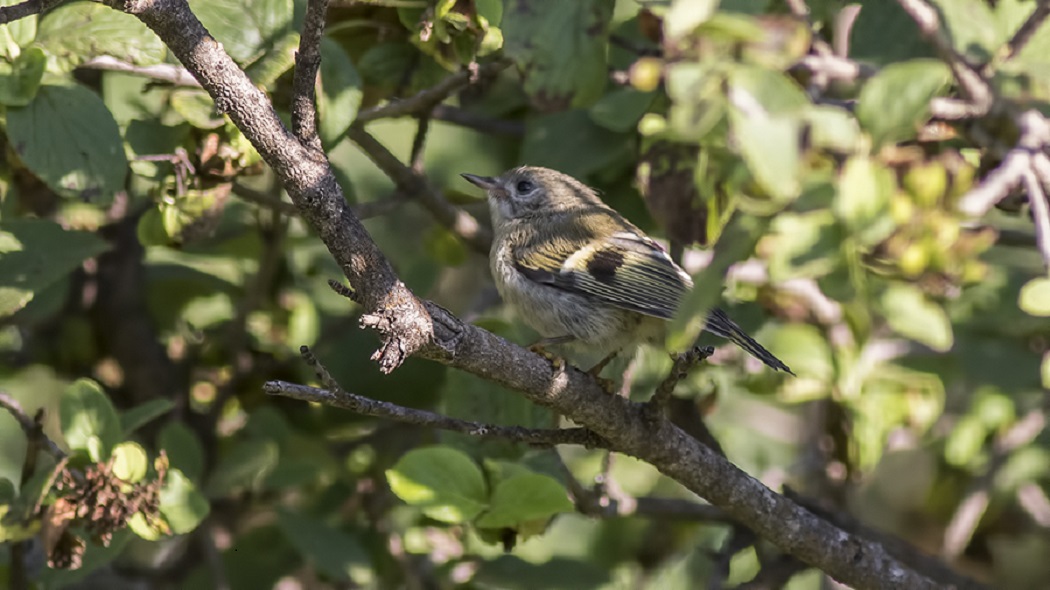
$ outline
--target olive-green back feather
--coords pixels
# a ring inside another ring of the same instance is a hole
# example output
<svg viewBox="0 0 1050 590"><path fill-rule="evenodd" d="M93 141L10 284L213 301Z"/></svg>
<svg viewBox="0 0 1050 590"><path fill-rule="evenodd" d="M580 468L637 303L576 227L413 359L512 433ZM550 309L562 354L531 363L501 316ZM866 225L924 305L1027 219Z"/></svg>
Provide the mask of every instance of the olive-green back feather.
<svg viewBox="0 0 1050 590"><path fill-rule="evenodd" d="M547 219L531 221L548 225L520 246L514 256L518 270L531 280L590 297L616 307L664 319L673 318L683 294L691 287L689 277L676 265L659 245L617 214L603 207L597 207L565 215L550 215Z"/></svg>

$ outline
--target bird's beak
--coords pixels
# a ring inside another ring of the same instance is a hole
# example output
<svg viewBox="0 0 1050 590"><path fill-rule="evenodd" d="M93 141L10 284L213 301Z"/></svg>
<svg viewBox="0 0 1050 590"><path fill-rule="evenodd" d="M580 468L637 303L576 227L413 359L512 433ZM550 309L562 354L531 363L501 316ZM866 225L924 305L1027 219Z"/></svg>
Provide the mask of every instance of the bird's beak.
<svg viewBox="0 0 1050 590"><path fill-rule="evenodd" d="M487 191L493 191L499 188L499 186L495 178L482 176L466 173L462 173L461 176L469 182Z"/></svg>

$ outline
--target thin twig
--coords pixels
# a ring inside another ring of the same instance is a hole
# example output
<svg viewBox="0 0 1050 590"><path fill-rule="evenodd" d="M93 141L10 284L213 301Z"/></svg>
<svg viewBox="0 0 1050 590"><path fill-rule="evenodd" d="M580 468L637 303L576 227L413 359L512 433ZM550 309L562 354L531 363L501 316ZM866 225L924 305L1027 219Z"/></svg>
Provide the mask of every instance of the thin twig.
<svg viewBox="0 0 1050 590"><path fill-rule="evenodd" d="M319 380L327 389L321 389L279 381L268 381L263 388L265 393L347 409L359 414L461 433L485 439L499 438L541 447L552 447L563 444L575 444L591 448L604 448L609 444L603 438L584 428L550 429L533 429L522 427L508 427L458 419L428 411L409 408L346 392L341 387L307 347L300 347L301 356L314 370Z"/></svg>
<svg viewBox="0 0 1050 590"><path fill-rule="evenodd" d="M1050 178L1041 172L1040 165L1039 152L1050 143L1050 123L1037 111L1031 109L1020 114L1016 118L1020 134L1016 147L1009 150L1000 165L989 173L980 184L963 195L958 202L958 210L971 217L981 217L1001 200L1022 181L1026 172L1034 166L1038 175L1044 178Z"/></svg>
<svg viewBox="0 0 1050 590"><path fill-rule="evenodd" d="M1031 168L1024 173L1024 182L1028 196L1030 208L1035 228L1035 236L1038 249L1043 259L1045 268L1050 271L1050 207L1044 187L1050 186L1050 177L1041 177Z"/></svg>
<svg viewBox="0 0 1050 590"><path fill-rule="evenodd" d="M695 347L688 351L673 356L673 365L668 375L658 386L649 403L654 409L662 411L667 404L677 384L700 362L711 356L714 352L714 347L709 346L705 347Z"/></svg>
<svg viewBox="0 0 1050 590"><path fill-rule="evenodd" d="M242 199L272 210L285 215L292 216L298 216L299 212L293 203L287 202L266 193L252 189L238 183L234 183L232 187L233 193Z"/></svg>
<svg viewBox="0 0 1050 590"><path fill-rule="evenodd" d="M972 484L946 527L942 544L942 555L947 558L954 559L961 555L971 540L990 503L992 489L995 478L1015 450L1028 444L1044 430L1047 418L1044 410L1040 408L1031 411L1013 425L996 439L990 463L985 473Z"/></svg>
<svg viewBox="0 0 1050 590"><path fill-rule="evenodd" d="M296 54L293 81L293 97L291 102L292 128L294 134L304 145L319 151L322 146L317 132L316 87L318 70L321 62L320 45L324 31L328 0L308 0L299 47Z"/></svg>
<svg viewBox="0 0 1050 590"><path fill-rule="evenodd" d="M933 44L951 69L963 93L974 107L974 116L982 116L991 110L995 102L994 92L989 82L954 48L948 35L941 29L939 16L936 9L924 0L897 0L898 4L909 14L918 26L922 35Z"/></svg>
<svg viewBox="0 0 1050 590"><path fill-rule="evenodd" d="M487 76L497 73L508 66L510 62L506 61L500 61L484 65L476 72L466 69L451 75L432 87L427 88L408 98L391 102L359 112L355 120L355 124L363 124L370 121L385 118L393 118L418 114L427 112L443 101L453 93L472 82L475 78L475 73L479 76Z"/></svg>
<svg viewBox="0 0 1050 590"><path fill-rule="evenodd" d="M423 206L428 209L437 221L462 239L476 251L487 254L492 240L491 232L474 217L462 209L448 202L438 190L430 185L426 177L415 172L403 163L374 137L358 124L353 124L347 134L384 173L393 180L401 191L418 199Z"/></svg>
<svg viewBox="0 0 1050 590"><path fill-rule="evenodd" d="M7 410L16 420L21 428L25 433L28 439L33 440L35 439L42 443L43 448L57 460L61 460L66 457L66 453L53 441L43 433L40 425L26 414L17 400L16 400L6 392L0 391L0 406Z"/></svg>
<svg viewBox="0 0 1050 590"><path fill-rule="evenodd" d="M146 66L140 66L125 62L114 57L105 55L93 58L79 65L78 67L90 69L121 72L150 78L156 80L169 83L175 86L201 88L200 83L194 78L190 72L183 67L171 64L158 64Z"/></svg>
<svg viewBox="0 0 1050 590"><path fill-rule="evenodd" d="M431 118L429 113L424 113L418 119L417 130L414 136L409 161L409 166L412 171L417 174L423 174L424 169L425 146Z"/></svg>
<svg viewBox="0 0 1050 590"><path fill-rule="evenodd" d="M27 1L12 6L0 7L0 26L35 14L39 14L47 11L61 3L64 0L25 0Z"/></svg>
<svg viewBox="0 0 1050 590"><path fill-rule="evenodd" d="M1033 36L1035 32L1039 29L1050 14L1050 2L1045 0L1041 0L1036 3L1034 10L1006 44L1002 52L1003 60L1008 60L1019 54L1024 47ZM990 75L990 72L985 72L986 75Z"/></svg>
<svg viewBox="0 0 1050 590"><path fill-rule="evenodd" d="M342 390L328 390L280 381L269 381L262 387L266 393L350 410L359 414L460 433L484 439L504 439L544 448L565 444L581 445L587 448L597 448L605 446L608 442L586 428L536 429L495 425L457 419L426 411L409 408L350 393Z"/></svg>
<svg viewBox="0 0 1050 590"><path fill-rule="evenodd" d="M517 137L523 136L525 132L525 125L519 121L492 118L457 107L444 104L437 104L431 112L431 118L437 120L469 128L484 133Z"/></svg>

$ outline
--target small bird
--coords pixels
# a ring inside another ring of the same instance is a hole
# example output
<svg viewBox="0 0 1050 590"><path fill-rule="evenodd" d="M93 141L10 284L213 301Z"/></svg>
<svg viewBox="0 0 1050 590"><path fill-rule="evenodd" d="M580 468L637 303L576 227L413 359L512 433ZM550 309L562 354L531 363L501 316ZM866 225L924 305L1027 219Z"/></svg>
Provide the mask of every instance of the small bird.
<svg viewBox="0 0 1050 590"><path fill-rule="evenodd" d="M664 248L600 200L595 191L569 175L547 168L525 166L509 170L495 178L462 173L463 178L487 192L495 235L490 254L490 268L500 295L544 338L537 345L571 344L606 356L591 372L596 374L623 348L641 342L658 342L664 337L667 320L673 318L683 295L693 287L691 277L673 261ZM750 337L720 309L711 310L704 329L733 342L774 369L794 373L781 361Z"/></svg>

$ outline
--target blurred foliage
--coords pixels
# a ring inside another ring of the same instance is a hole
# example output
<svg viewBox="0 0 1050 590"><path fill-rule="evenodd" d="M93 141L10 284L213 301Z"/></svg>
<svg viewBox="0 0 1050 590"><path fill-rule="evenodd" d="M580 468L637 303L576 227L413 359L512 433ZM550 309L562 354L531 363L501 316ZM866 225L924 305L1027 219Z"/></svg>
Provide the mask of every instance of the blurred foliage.
<svg viewBox="0 0 1050 590"><path fill-rule="evenodd" d="M795 379L773 374L728 346L678 387L679 402L706 422L731 460L773 487L788 484L935 554L954 542L967 571L1002 588L1048 587L1050 440L1042 431L1050 379L1050 280L1037 252L1024 195L1012 195L982 220L965 219L955 208L959 198L989 175L1018 134L1011 121L995 118L952 125L930 119L930 99L955 95L952 76L896 2L864 2L852 27L842 25L843 0L809 0L810 23L792 16L783 0L368 0L331 6L318 86L321 138L349 200L362 205L394 198L394 185L344 135L359 111L427 89L463 67L504 57L512 66L455 94L431 117L422 163L429 180L452 201L484 219L487 207L457 173L495 174L519 163L554 167L579 177L644 230L671 241L698 285L681 308L668 344L686 346L700 334L704 310L718 303L799 374ZM415 359L386 377L368 359L376 338L357 328L357 309L325 285L341 271L289 204L257 153L202 90L98 65L107 56L134 67L178 65L157 38L133 17L82 1L0 27L0 383L31 415L43 408L43 431L71 455L67 466L27 451L27 437L6 412L0 414L0 575L6 582L13 542L44 536L62 499L109 491L125 510L105 523L84 514L62 522L62 544L38 546L31 577L41 589L133 578L155 587L263 588L294 577L305 587L563 588L693 588L727 568L730 583L746 582L764 563L757 548L721 557L727 526L672 518L593 518L574 513L566 477L609 483L628 496L691 497L643 462L574 447L548 452L390 423L261 394L265 380L312 381L297 348L309 344L348 391L485 422L550 428L556 417L483 380ZM495 297L485 261L415 204L410 199L366 224L411 289L520 344L533 336ZM1043 26L1011 60L1001 50L1036 6L1033 0L937 0L953 48L987 67L1002 99L1050 114L1050 28ZM194 12L288 120L293 59L305 9L304 0L193 1ZM827 80L802 62L824 41L848 47L860 74ZM670 367L666 354L646 347L634 358L628 394L645 400ZM371 122L368 130L406 162L418 124L407 118ZM949 525L972 494L984 494L986 505L960 541ZM95 488L63 485L55 469L94 474ZM795 575L789 588L818 588L819 574Z"/></svg>

